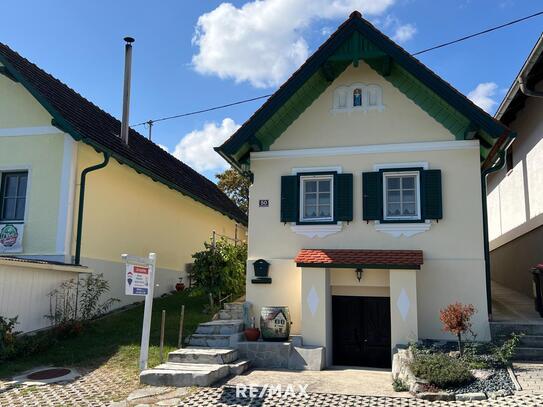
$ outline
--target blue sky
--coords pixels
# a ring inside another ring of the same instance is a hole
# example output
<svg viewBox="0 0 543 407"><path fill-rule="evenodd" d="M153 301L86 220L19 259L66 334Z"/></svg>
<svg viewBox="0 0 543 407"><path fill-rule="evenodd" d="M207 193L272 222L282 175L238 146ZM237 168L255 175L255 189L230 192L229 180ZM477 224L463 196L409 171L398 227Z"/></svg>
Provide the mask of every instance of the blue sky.
<svg viewBox="0 0 543 407"><path fill-rule="evenodd" d="M131 124L270 93L356 8L387 34L399 41L408 51L412 52L539 11L543 4L532 0L336 0L289 0L233 1L229 4L214 0L198 1L163 0L159 1L125 0L62 1L58 0L39 1L3 2L0 41L5 43L116 117L120 117L123 67L123 36L135 36L133 66ZM471 95L490 112L494 111L543 29L543 16L475 39L419 56L423 62L462 92ZM210 178L224 166L211 150L247 119L262 104L262 100L227 109L155 124L152 139ZM146 134L146 127L137 127L138 131Z"/></svg>

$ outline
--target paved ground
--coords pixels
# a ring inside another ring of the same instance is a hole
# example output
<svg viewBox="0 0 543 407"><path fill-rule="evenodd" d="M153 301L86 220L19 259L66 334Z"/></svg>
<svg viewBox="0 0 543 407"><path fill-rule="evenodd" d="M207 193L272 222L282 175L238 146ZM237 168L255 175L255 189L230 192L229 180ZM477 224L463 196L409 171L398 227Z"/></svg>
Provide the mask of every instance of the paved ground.
<svg viewBox="0 0 543 407"><path fill-rule="evenodd" d="M41 386L19 387L13 387L0 380L0 407L16 407L23 406L27 407L72 406L87 406L98 407L110 405L112 401L125 399L129 393L139 386L138 377L132 371L121 370L106 364L96 369L88 369L76 368L82 374L81 378L73 382L65 384L53 384Z"/></svg>
<svg viewBox="0 0 543 407"><path fill-rule="evenodd" d="M228 385L234 386L238 384L262 386L266 385L279 386L285 390L289 383L297 389L299 385L303 386L307 385L307 392L359 395L380 396L411 397L408 392L397 393L393 390L391 382L391 374L389 370L377 369L336 368L322 371L300 371L264 370L256 369L245 375L235 377L228 381Z"/></svg>
<svg viewBox="0 0 543 407"><path fill-rule="evenodd" d="M12 388L0 381L0 407L23 406L107 406L124 407L140 405L145 406L328 406L389 406L393 407L480 406L508 407L519 406L543 406L543 363L515 363L514 367L519 383L524 389L513 396L493 400L462 402L428 402L413 398L404 393L392 393L389 381L390 373L378 370L350 369L313 372L271 371L255 370L246 375L232 379L223 386L208 388L198 388L181 389L145 387L134 392L139 387L136 375L132 372L117 370L108 364L93 370L77 369L83 374L82 378L67 384ZM281 385L284 393L289 383L294 385L293 390L298 391L297 384L307 384L307 396L297 395L268 394L251 398L247 392L245 397L236 397L235 383L248 384L269 384L274 386Z"/></svg>
<svg viewBox="0 0 543 407"><path fill-rule="evenodd" d="M515 362L513 365L513 369L516 377L524 392L525 391L536 393L543 393L543 363L525 362Z"/></svg>
<svg viewBox="0 0 543 407"><path fill-rule="evenodd" d="M308 393L307 396L294 396L284 397L276 394L261 398L237 398L235 388L205 388L181 400L178 406L230 406L263 406L289 406L293 407L326 406L353 406L376 407L400 407L477 406L514 407L512 406L539 407L543 405L543 395L524 394L493 400L462 402L430 402L412 398L382 397L314 393Z"/></svg>

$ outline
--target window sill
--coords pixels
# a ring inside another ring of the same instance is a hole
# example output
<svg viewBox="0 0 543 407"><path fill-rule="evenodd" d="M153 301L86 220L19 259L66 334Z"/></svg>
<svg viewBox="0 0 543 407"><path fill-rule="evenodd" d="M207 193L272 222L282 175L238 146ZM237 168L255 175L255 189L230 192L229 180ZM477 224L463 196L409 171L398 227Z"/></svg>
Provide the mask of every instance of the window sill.
<svg viewBox="0 0 543 407"><path fill-rule="evenodd" d="M374 225L376 231L378 231L389 234L395 237L402 237L400 236L410 237L415 235L421 233L428 231L431 227L431 221L427 221L422 222L418 221L414 221L413 223L383 223L376 221Z"/></svg>
<svg viewBox="0 0 543 407"><path fill-rule="evenodd" d="M306 236L306 237L313 238L317 237L322 238L340 232L342 229L342 222L338 222L335 224L297 224L291 223L291 229L294 233Z"/></svg>

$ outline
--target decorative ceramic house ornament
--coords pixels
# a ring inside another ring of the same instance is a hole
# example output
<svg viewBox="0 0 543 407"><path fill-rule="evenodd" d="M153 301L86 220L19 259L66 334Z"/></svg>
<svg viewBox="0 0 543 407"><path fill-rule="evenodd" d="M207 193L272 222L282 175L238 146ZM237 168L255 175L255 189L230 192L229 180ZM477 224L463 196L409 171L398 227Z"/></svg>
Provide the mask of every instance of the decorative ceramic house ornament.
<svg viewBox="0 0 543 407"><path fill-rule="evenodd" d="M268 306L261 308L260 326L263 340L266 341L286 341L289 339L291 322L289 310L288 306Z"/></svg>

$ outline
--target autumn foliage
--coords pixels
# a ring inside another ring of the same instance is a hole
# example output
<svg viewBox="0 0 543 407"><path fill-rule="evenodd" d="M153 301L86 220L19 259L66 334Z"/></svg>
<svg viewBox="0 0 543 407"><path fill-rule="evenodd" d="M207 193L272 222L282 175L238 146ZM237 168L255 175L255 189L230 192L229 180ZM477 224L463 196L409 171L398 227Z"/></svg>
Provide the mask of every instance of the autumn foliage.
<svg viewBox="0 0 543 407"><path fill-rule="evenodd" d="M471 331L471 317L475 314L476 310L472 304L465 305L458 302L449 305L440 311L440 319L443 324L443 330L446 332L450 332L456 335L457 337L460 354L462 354L462 334Z"/></svg>

